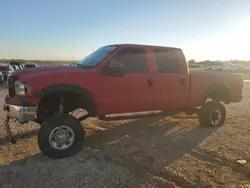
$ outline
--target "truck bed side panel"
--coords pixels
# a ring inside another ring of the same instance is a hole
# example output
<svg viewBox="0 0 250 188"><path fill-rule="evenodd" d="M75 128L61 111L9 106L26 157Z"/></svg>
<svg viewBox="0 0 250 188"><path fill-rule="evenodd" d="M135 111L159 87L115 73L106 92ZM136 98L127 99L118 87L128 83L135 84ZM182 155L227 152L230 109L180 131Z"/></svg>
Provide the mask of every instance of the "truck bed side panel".
<svg viewBox="0 0 250 188"><path fill-rule="evenodd" d="M223 73L202 72L193 72L191 73L190 74L190 87L189 102L189 106L191 107L200 106L203 104L205 97L205 92L206 92L214 85L222 85L226 87L230 90L231 96L231 102L238 102L238 101L242 94L243 83L243 79L241 74Z"/></svg>

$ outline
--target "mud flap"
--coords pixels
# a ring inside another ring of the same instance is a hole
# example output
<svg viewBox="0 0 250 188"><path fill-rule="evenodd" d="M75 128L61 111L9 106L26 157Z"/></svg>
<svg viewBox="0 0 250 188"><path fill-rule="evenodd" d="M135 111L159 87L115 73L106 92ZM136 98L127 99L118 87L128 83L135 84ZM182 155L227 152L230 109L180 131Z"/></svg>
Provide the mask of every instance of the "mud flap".
<svg viewBox="0 0 250 188"><path fill-rule="evenodd" d="M16 140L11 131L9 123L10 118L11 117L7 116L5 122L4 120L4 124L8 138L12 144L15 144L16 142Z"/></svg>

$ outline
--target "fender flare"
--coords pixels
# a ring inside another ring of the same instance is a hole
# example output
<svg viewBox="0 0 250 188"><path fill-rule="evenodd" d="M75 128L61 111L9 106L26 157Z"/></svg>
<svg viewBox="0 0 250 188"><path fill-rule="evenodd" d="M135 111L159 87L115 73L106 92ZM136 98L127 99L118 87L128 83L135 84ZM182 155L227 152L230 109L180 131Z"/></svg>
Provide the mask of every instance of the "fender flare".
<svg viewBox="0 0 250 188"><path fill-rule="evenodd" d="M203 98L204 99L204 103L205 101L209 95L218 89L224 88L226 92L227 90L229 98L231 95L231 91L229 87L222 83L213 83L211 84L207 87L206 87Z"/></svg>
<svg viewBox="0 0 250 188"><path fill-rule="evenodd" d="M70 92L72 93L81 95L87 98L88 102L89 101L91 102L89 103L92 107L94 109L91 109L92 113L97 113L97 108L95 100L92 94L87 90L77 85L73 84L70 84L65 83L61 84L55 84L48 87L46 87L42 89L38 92L34 94L35 97L39 97L40 99L47 96L51 95L52 93L61 92Z"/></svg>
<svg viewBox="0 0 250 188"><path fill-rule="evenodd" d="M87 92L90 93L85 89L80 87L80 86L73 84L68 84L64 83L66 84L57 84L51 85L42 89L38 92L33 95L36 97L44 97L56 92L67 92L69 91L76 94L79 94Z"/></svg>

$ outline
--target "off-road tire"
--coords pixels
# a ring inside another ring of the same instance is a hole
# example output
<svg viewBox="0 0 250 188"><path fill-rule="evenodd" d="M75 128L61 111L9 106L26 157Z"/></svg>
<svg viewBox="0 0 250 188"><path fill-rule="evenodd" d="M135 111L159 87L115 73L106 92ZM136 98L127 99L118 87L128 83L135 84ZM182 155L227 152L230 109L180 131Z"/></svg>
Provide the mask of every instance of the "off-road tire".
<svg viewBox="0 0 250 188"><path fill-rule="evenodd" d="M199 121L201 126L206 126L215 127L222 126L224 124L226 117L226 110L223 104L222 104L218 102L210 101L206 103L202 106L202 107L199 114ZM221 112L221 117L219 123L217 125L213 125L213 124L210 117L213 111L217 109Z"/></svg>
<svg viewBox="0 0 250 188"><path fill-rule="evenodd" d="M44 121L42 125L38 134L38 145L42 153L46 156L50 158L64 158L69 157L75 154L81 149L84 139L84 130L79 120L74 117L67 114L63 114L65 115L56 115ZM49 141L49 136L52 130L59 126L63 125L67 126L73 130L74 134L75 135L73 144L68 148L64 150L58 150L51 146L51 145Z"/></svg>

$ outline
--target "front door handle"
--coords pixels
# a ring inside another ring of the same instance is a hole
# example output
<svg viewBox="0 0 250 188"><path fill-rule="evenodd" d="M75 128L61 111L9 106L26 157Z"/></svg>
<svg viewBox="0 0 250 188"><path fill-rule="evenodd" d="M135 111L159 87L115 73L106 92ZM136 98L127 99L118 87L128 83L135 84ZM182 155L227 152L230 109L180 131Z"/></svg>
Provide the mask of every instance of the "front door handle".
<svg viewBox="0 0 250 188"><path fill-rule="evenodd" d="M147 85L150 87L154 85L154 80L152 78L148 78L147 81Z"/></svg>

